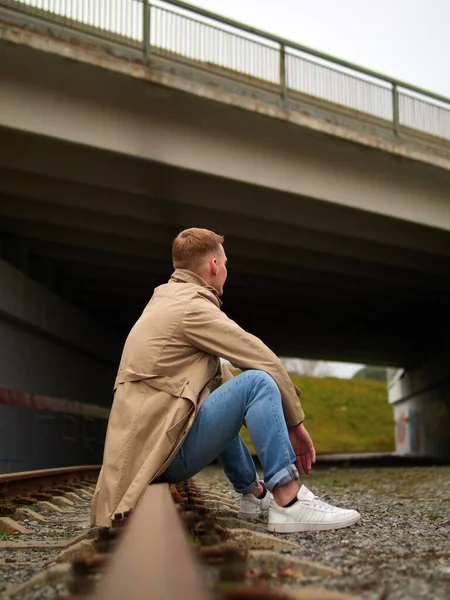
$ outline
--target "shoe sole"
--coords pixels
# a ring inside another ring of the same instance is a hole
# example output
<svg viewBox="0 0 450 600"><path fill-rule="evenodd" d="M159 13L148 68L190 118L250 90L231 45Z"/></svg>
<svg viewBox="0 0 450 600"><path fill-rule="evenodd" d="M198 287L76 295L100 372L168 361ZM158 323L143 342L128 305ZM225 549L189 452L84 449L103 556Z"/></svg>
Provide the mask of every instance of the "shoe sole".
<svg viewBox="0 0 450 600"><path fill-rule="evenodd" d="M261 511L260 513L254 514L256 513L251 513L239 512L237 516L237 518L242 519L255 519L268 518L269 511L268 509L265 511Z"/></svg>
<svg viewBox="0 0 450 600"><path fill-rule="evenodd" d="M268 523L267 530L274 533L291 533L307 531L312 531L333 530L343 528L357 523L360 519L360 514L344 522L335 524L329 523L297 523L293 522L289 523Z"/></svg>

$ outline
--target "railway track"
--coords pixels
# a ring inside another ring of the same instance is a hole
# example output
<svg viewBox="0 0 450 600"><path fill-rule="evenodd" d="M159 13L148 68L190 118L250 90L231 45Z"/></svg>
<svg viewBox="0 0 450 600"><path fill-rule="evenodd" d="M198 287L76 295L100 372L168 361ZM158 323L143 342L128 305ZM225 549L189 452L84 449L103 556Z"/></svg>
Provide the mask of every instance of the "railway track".
<svg viewBox="0 0 450 600"><path fill-rule="evenodd" d="M34 504L39 501L46 500L54 496L62 496L67 492L72 492L95 484L100 470L100 466L77 466L71 467L23 472L0 475L0 500L8 499L16 504Z"/></svg>
<svg viewBox="0 0 450 600"><path fill-rule="evenodd" d="M94 533L89 528L88 515L99 468L90 466L27 472L0 475L0 597L28 597L29 594L42 592L42 598L51 588L50 580L54 582L54 591L66 591L67 574L70 570L69 565L89 549Z"/></svg>
<svg viewBox="0 0 450 600"><path fill-rule="evenodd" d="M39 600L43 598L75 598L79 600L139 600L144 599L173 600L224 600L317 598L342 599L349 596L316 588L319 581L340 575L337 570L290 556L296 545L273 535L266 535L261 523L240 521L236 518L234 493L219 492L214 485L199 478L174 486L163 484L149 486L136 511L131 514L116 515L112 529L90 528L88 522L90 505L99 468L94 466L0 475L0 597L18 600ZM301 584L302 588L281 588L286 582ZM309 580L315 583L315 588L308 587Z"/></svg>

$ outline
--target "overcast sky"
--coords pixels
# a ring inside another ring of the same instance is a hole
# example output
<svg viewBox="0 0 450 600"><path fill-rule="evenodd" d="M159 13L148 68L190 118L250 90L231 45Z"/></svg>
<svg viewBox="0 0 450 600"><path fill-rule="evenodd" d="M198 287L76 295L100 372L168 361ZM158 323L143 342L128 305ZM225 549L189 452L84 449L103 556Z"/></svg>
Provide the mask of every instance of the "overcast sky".
<svg viewBox="0 0 450 600"><path fill-rule="evenodd" d="M190 0L193 4L275 34L312 48L450 98L450 0Z"/></svg>
<svg viewBox="0 0 450 600"><path fill-rule="evenodd" d="M331 375L341 378L351 378L363 365L360 364L350 363L330 362L329 364L331 368Z"/></svg>

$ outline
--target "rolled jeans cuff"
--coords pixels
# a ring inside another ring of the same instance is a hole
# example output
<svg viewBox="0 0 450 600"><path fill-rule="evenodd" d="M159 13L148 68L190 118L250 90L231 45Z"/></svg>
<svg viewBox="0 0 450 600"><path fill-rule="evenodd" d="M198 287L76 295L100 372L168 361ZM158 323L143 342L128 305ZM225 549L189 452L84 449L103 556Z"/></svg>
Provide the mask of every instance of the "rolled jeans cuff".
<svg viewBox="0 0 450 600"><path fill-rule="evenodd" d="M264 483L267 489L272 492L275 487L279 485L283 485L299 478L299 474L295 464L292 464L287 467L277 472L269 481Z"/></svg>
<svg viewBox="0 0 450 600"><path fill-rule="evenodd" d="M259 480L255 478L254 482L245 488L239 489L238 489L234 486L235 491L240 494L249 494L253 492L258 486L259 484Z"/></svg>

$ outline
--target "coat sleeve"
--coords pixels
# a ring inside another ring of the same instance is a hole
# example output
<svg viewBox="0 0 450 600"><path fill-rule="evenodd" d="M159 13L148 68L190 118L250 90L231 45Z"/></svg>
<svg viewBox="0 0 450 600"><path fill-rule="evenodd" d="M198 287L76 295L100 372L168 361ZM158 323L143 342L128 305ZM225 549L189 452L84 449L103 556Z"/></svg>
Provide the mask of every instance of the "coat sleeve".
<svg viewBox="0 0 450 600"><path fill-rule="evenodd" d="M298 390L293 384L287 372L275 354L257 337L248 333L216 307L208 300L198 298L191 301L185 313L183 321L184 333L189 344L207 353L224 358L241 370L256 369L264 371L274 379L281 393L285 419L288 426L295 426L304 420L304 415L298 395Z"/></svg>

